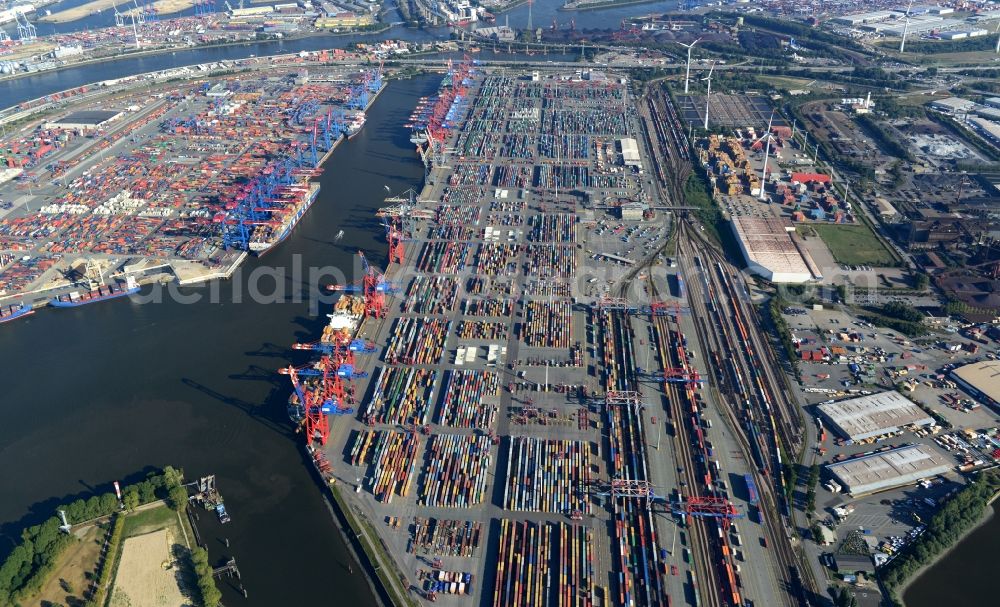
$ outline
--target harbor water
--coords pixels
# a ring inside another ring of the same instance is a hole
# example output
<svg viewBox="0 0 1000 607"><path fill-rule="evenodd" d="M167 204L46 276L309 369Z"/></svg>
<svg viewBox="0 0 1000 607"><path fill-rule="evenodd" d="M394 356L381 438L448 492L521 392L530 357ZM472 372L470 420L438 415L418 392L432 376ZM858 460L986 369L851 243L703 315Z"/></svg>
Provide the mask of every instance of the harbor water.
<svg viewBox="0 0 1000 607"><path fill-rule="evenodd" d="M358 607L375 604L360 566L351 561L285 411L291 385L276 369L306 361L305 353L293 354L291 343L318 339L326 317L310 314L308 301L293 302L311 287L290 270L299 255L302 267L336 266L351 274L359 248L371 253L372 262L384 265L386 245L373 211L382 204L386 185L396 193L420 184L422 169L403 126L418 97L434 93L440 77L428 76L392 83L376 102L361 133L338 147L326 163L319 198L289 239L261 259L250 260L233 280L216 284L219 303L208 302L209 286L182 290L183 295L205 295L197 303L137 303L127 298L71 309L45 309L26 319L4 325L0 331L0 358L3 362L4 396L0 401L0 474L5 494L0 503L0 558L8 553L23 527L53 516L55 506L95 492L109 491L114 480L130 481L135 471L166 464L183 467L189 479L215 472L233 522L222 527L204 512L205 538L214 563L230 553L236 556L249 597L246 601L223 579L226 605L320 605L343 601ZM253 272L262 266L285 270L287 278L276 281L265 278L255 283L268 294L280 283L285 303L258 304L249 297Z"/></svg>
<svg viewBox="0 0 1000 607"><path fill-rule="evenodd" d="M905 607L936 607L940 605L983 605L996 604L996 593L995 578L997 571L996 546L1000 537L1000 501L994 502L991 519L973 531L941 560L929 568L908 586L903 597Z"/></svg>

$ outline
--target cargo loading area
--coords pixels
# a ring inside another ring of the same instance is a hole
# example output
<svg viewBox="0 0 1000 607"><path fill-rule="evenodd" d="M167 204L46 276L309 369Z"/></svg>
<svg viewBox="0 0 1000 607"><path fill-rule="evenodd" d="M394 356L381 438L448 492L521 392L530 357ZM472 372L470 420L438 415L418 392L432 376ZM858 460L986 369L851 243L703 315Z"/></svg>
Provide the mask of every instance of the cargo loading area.
<svg viewBox="0 0 1000 607"><path fill-rule="evenodd" d="M513 605L554 598L558 586L568 604L589 605L612 590L609 515L591 492L610 478L600 431L604 426L600 409L588 406L586 396L598 386L586 308L573 297L583 261L583 229L576 215L579 188L599 198L637 188L637 171L622 165L616 141L634 132L622 84L544 81L494 74L469 76L466 96L452 106L455 129L448 146L456 151L446 159L425 148L432 174L413 211L402 213L401 226L412 238L405 243L405 264L387 275L397 293L388 300L386 319L365 321L362 337L384 347L377 356L357 359L370 378L356 381L357 415L335 418L329 444L336 477L353 489L361 478L360 493L345 492L370 519L408 580L441 604Z"/></svg>
<svg viewBox="0 0 1000 607"><path fill-rule="evenodd" d="M349 358L338 415L329 415L329 438L312 453L319 471L356 516L379 536L396 577L423 599L449 605L667 605L693 602L698 591L720 592L703 572L721 568L727 600L739 597L739 586L762 598L770 592L764 543L742 541L737 526L677 515L681 495L717 495L728 501L728 482L741 501L739 518L757 501L755 490L746 491L747 460L713 448L707 438L714 418L713 438L732 441L719 416L696 403L697 380L665 379L643 369L696 363L682 331L694 331L693 323L663 278L662 293L628 293L629 299L613 297L640 272L660 263L654 250L667 231L648 213L622 220L620 204L641 203L648 166L644 152L624 158L619 140L635 138L640 128L625 84L613 79L586 80L573 73L535 76L455 68L437 97L422 101L416 113L448 126L419 145L429 169L428 185L417 195L395 197L379 214L388 221L390 269L370 275L386 297L371 314L356 313L361 325L334 376ZM592 254L608 236L645 243L638 268ZM291 373L320 375L333 368L327 357ZM739 523L751 533L764 534L759 515ZM336 336L309 348L337 353ZM305 421L310 442L321 442L311 428L324 421ZM323 389L306 379L301 397Z"/></svg>
<svg viewBox="0 0 1000 607"><path fill-rule="evenodd" d="M17 129L7 128L0 145L0 213L0 303L44 301L69 289L85 289L118 281L179 280L183 285L228 275L247 253L261 253L284 239L318 194L318 165L341 139L352 134L364 125L364 109L381 89L381 69L355 72L334 68L309 75L306 70L279 68L268 72L138 87L105 94L95 91L76 107L31 119Z"/></svg>

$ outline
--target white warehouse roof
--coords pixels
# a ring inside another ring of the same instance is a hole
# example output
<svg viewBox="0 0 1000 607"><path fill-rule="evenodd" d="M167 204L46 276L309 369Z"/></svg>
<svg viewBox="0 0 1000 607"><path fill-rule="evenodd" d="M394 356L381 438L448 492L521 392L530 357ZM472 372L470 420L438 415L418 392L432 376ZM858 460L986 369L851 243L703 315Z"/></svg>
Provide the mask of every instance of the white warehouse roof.
<svg viewBox="0 0 1000 607"><path fill-rule="evenodd" d="M619 140L624 164L627 166L641 166L637 141L633 138L624 138Z"/></svg>
<svg viewBox="0 0 1000 607"><path fill-rule="evenodd" d="M951 374L966 387L990 399L995 403L1000 403L1000 361L987 360L981 362L968 364L952 371Z"/></svg>
<svg viewBox="0 0 1000 607"><path fill-rule="evenodd" d="M852 440L857 441L897 431L906 426L916 425L920 426L933 424L933 418L900 393L893 391L880 393L819 405L819 411L838 433Z"/></svg>
<svg viewBox="0 0 1000 607"><path fill-rule="evenodd" d="M905 485L949 471L953 466L937 451L928 444L914 444L826 465L828 470L853 496Z"/></svg>
<svg viewBox="0 0 1000 607"><path fill-rule="evenodd" d="M733 217L730 222L748 265L748 269L775 283L803 283L815 277L820 278L818 269L807 251L799 248L793 240L789 232L793 230L790 223L779 218Z"/></svg>

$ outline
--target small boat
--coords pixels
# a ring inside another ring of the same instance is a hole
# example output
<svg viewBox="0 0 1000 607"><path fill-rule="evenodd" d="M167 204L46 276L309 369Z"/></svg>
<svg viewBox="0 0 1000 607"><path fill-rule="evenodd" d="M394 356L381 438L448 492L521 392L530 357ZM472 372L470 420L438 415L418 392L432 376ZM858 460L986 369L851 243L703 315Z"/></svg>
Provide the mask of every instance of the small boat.
<svg viewBox="0 0 1000 607"><path fill-rule="evenodd" d="M341 230L336 234L335 239L335 241L338 241L343 238L344 234L344 232L345 231Z"/></svg>
<svg viewBox="0 0 1000 607"><path fill-rule="evenodd" d="M223 524L230 522L231 518L226 509L223 503L219 503L215 505L215 510L220 522Z"/></svg>
<svg viewBox="0 0 1000 607"><path fill-rule="evenodd" d="M12 305L5 308L0 308L0 323L4 323L10 321L33 314L34 312L32 306L23 303L16 306Z"/></svg>

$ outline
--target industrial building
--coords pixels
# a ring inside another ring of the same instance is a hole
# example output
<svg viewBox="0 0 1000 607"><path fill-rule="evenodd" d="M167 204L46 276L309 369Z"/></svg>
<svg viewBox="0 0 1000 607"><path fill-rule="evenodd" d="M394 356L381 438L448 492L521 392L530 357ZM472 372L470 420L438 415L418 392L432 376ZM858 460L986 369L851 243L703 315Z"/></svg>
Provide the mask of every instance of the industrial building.
<svg viewBox="0 0 1000 607"><path fill-rule="evenodd" d="M373 16L369 14L359 14L348 11L340 11L339 13L331 14L317 18L314 25L318 28L360 27L372 25L375 22Z"/></svg>
<svg viewBox="0 0 1000 607"><path fill-rule="evenodd" d="M922 34L930 34L947 30L960 28L967 25L964 21L953 19L943 19L937 16L925 15L911 18L908 26L904 19L897 19L891 22L871 25L864 25L860 29L892 37L901 37L905 30L908 36L916 36Z"/></svg>
<svg viewBox="0 0 1000 607"><path fill-rule="evenodd" d="M836 481L845 487L845 491L856 496L910 484L931 477L948 472L952 467L948 460L931 446L926 444L914 444L858 457L844 461L828 464L826 468Z"/></svg>
<svg viewBox="0 0 1000 607"><path fill-rule="evenodd" d="M897 210L889 201L882 197L876 197L875 200L876 205L880 218L884 221L890 223L894 222L899 215Z"/></svg>
<svg viewBox="0 0 1000 607"><path fill-rule="evenodd" d="M83 110L74 112L54 122L47 123L45 128L56 128L70 130L89 131L101 128L121 116L121 112L115 111L93 110Z"/></svg>
<svg viewBox="0 0 1000 607"><path fill-rule="evenodd" d="M897 17L900 13L893 11L876 11L872 12L845 15L832 19L833 22L840 25L845 25L853 27L869 23L875 23L888 20Z"/></svg>
<svg viewBox="0 0 1000 607"><path fill-rule="evenodd" d="M958 97L949 97L947 98L935 100L928 104L933 109L941 112L955 115L969 112L973 110L977 104L969 100Z"/></svg>
<svg viewBox="0 0 1000 607"><path fill-rule="evenodd" d="M646 208L642 203L636 202L628 202L620 205L620 212L622 220L633 220L635 221L642 220L645 212Z"/></svg>
<svg viewBox="0 0 1000 607"><path fill-rule="evenodd" d="M622 156L623 164L628 167L637 168L641 168L641 162L636 139L632 138L625 138L618 141Z"/></svg>
<svg viewBox="0 0 1000 607"><path fill-rule="evenodd" d="M952 371L951 375L961 387L975 397L983 401L994 408L1000 408L1000 361L989 360L981 362L967 364Z"/></svg>
<svg viewBox="0 0 1000 607"><path fill-rule="evenodd" d="M818 279L822 278L821 273L808 252L795 242L791 234L794 230L789 221L774 217L764 218L748 217L732 217L730 224L748 265L748 269L774 283L804 283L814 278Z"/></svg>
<svg viewBox="0 0 1000 607"><path fill-rule="evenodd" d="M889 391L851 399L818 405L818 410L832 428L841 435L855 442L895 432L907 426L922 426L931 425L935 422L929 415L900 393L893 391Z"/></svg>
<svg viewBox="0 0 1000 607"><path fill-rule="evenodd" d="M981 135L995 143L1000 143L1000 123L977 116L970 116L967 121L970 126Z"/></svg>

